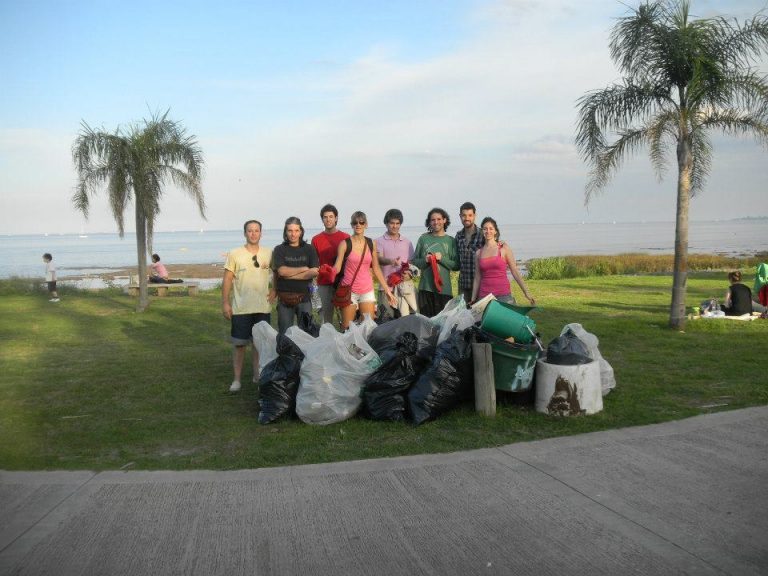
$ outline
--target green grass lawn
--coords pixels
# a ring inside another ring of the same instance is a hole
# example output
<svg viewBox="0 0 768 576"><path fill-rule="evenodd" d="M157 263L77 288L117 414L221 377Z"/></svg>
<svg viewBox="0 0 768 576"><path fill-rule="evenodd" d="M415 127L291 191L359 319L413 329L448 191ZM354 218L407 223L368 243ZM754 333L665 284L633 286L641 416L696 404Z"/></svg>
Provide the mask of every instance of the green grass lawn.
<svg viewBox="0 0 768 576"><path fill-rule="evenodd" d="M469 403L423 427L368 421L359 417L328 427L309 426L293 419L266 426L258 425L257 387L246 383L241 394L228 394L231 377L231 349L227 341L229 326L220 313L220 292L203 292L198 297L176 296L152 298L149 310L141 314L134 312L134 300L114 289L95 292L64 290L60 304L49 303L44 292L28 293L7 287L0 290L0 468L8 470L71 469L237 469L461 450L678 419L708 412L768 403L768 391L759 376L768 340L768 320L750 322L699 320L689 322L685 333L667 329L671 280L670 276L609 276L551 281L529 281L529 285L543 309L533 314L545 343L558 334L564 324L577 321L600 338L600 350L614 368L618 387L604 399L604 411L597 415L560 419L536 413L531 406L520 405L514 396L500 394L498 414L494 419L477 416ZM722 274L698 274L688 280L688 307L708 297L721 297L727 286ZM249 368L243 381L251 381Z"/></svg>

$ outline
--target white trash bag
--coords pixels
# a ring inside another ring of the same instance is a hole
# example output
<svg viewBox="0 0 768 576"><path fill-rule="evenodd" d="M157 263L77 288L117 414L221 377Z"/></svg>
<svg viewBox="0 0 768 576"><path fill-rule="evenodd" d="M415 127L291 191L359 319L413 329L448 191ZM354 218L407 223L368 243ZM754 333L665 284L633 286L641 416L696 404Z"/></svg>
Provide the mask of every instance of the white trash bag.
<svg viewBox="0 0 768 576"><path fill-rule="evenodd" d="M286 336L291 339L306 357L309 349L316 344L317 339L297 326L293 325L286 330Z"/></svg>
<svg viewBox="0 0 768 576"><path fill-rule="evenodd" d="M327 425L345 420L353 416L360 409L362 385L368 375L377 369L381 364L380 358L365 340L361 327L351 324L348 332L342 334L338 333L329 325L323 325L314 345L310 347L301 367L299 389L296 401L296 413L303 422L310 424Z"/></svg>
<svg viewBox="0 0 768 576"><path fill-rule="evenodd" d="M271 361L277 358L276 343L277 332L267 321L262 321L253 326L252 333L253 345L259 355L259 364L260 372Z"/></svg>
<svg viewBox="0 0 768 576"><path fill-rule="evenodd" d="M598 348L599 340L595 335L588 332L584 329L580 323L572 323L565 325L560 334L562 337L569 329L587 347L593 359L598 361L600 369L600 375L602 394L604 396L608 394L611 389L615 388L616 384L613 367L603 358Z"/></svg>
<svg viewBox="0 0 768 576"><path fill-rule="evenodd" d="M450 336L454 330L461 331L472 326L475 322L475 318L471 310L467 309L463 294L455 297L447 303L443 310L430 320L441 328L438 340L438 345Z"/></svg>

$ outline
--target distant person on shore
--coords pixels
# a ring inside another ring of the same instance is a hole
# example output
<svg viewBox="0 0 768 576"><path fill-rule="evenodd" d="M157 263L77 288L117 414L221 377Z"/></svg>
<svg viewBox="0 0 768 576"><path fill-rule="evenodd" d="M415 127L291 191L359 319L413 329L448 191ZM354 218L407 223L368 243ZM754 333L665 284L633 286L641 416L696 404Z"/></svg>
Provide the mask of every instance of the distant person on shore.
<svg viewBox="0 0 768 576"><path fill-rule="evenodd" d="M383 289L387 300L390 306L395 307L396 301L391 290L388 286L379 264L376 242L364 235L368 225L366 214L360 211L352 213L351 223L354 234L339 245L335 265L336 273L344 275L340 283L351 287L351 300L348 306L341 309L342 321L341 326L342 330L346 330L358 311L362 314L369 314L372 319L375 317L376 299L373 280L374 275Z"/></svg>
<svg viewBox="0 0 768 576"><path fill-rule="evenodd" d="M149 283L180 283L184 280L178 279L171 279L165 266L161 262L160 256L156 253L151 255L152 263L150 266Z"/></svg>
<svg viewBox="0 0 768 576"><path fill-rule="evenodd" d="M418 307L416 299L416 290L412 279L413 275L408 265L413 259L415 250L411 241L400 234L400 229L403 222L403 213L398 209L390 209L385 214L383 221L387 230L376 242L379 262L383 275L397 300L397 308L401 316L418 312ZM393 310L389 303L384 287L380 283L378 302L386 310L392 314ZM396 278L398 283L393 283Z"/></svg>
<svg viewBox="0 0 768 576"><path fill-rule="evenodd" d="M508 244L500 242L500 235L496 221L490 217L485 217L481 223L481 232L483 239L483 246L477 250L474 260L475 264L473 286L469 303L473 303L492 293L498 301L515 304L515 299L511 292L510 283L507 276L508 268L514 279L531 305L535 305L535 299L531 296L523 279L516 265L514 254Z"/></svg>
<svg viewBox="0 0 768 576"><path fill-rule="evenodd" d="M338 211L333 204L325 204L319 212L325 229L312 238L311 243L317 253L319 260L319 266L326 265L332 267L336 261L339 244L350 236L346 233L337 229ZM320 273L317 278L318 292L321 302L321 314L323 323L333 323L334 308L332 301L334 289L334 279Z"/></svg>
<svg viewBox="0 0 768 576"><path fill-rule="evenodd" d="M728 278L730 283L730 287L726 293L724 303L721 307L722 311L728 316L739 316L756 312L766 312L766 307L759 303L753 300L752 293L749 287L741 283L742 277L741 272L737 270L729 273Z"/></svg>
<svg viewBox="0 0 768 576"><path fill-rule="evenodd" d="M45 272L48 291L51 297L48 301L52 302L58 302L60 301L57 290L57 273L55 265L54 266L52 255L49 253L45 253L42 258L46 265L46 272Z"/></svg>
<svg viewBox="0 0 768 576"><path fill-rule="evenodd" d="M470 202L465 202L460 207L460 217L462 224L462 229L458 231L455 237L459 259L460 269L458 284L459 291L464 297L465 302L469 303L472 298L473 285L475 270L475 255L477 251L483 244L483 236L475 223L476 211L475 205Z"/></svg>
<svg viewBox="0 0 768 576"><path fill-rule="evenodd" d="M459 269L458 253L455 238L446 234L451 219L443 208L433 208L428 214L425 223L428 232L422 235L417 242L414 255L413 262L421 271L419 284L418 303L420 312L427 317L432 317L438 314L453 297L450 273Z"/></svg>
<svg viewBox="0 0 768 576"><path fill-rule="evenodd" d="M270 323L271 308L275 298L274 289L269 289L270 277L270 264L272 257L272 249L260 245L262 226L258 220L248 220L244 225L245 245L229 251L226 259L222 287L222 312L225 318L231 321L231 341L234 347L233 356L233 366L234 378L229 390L234 393L241 389L241 379L246 347L252 343L252 328L259 322L264 321ZM253 383L257 383L259 376L259 355L255 346L252 351Z"/></svg>
<svg viewBox="0 0 768 576"><path fill-rule="evenodd" d="M301 313L306 313L311 315L312 311L309 288L313 278L318 275L319 261L315 248L304 240L305 231L299 218L293 216L286 219L283 235L284 241L273 250L272 266L278 301L277 305L278 325L278 332L282 334L299 318Z"/></svg>

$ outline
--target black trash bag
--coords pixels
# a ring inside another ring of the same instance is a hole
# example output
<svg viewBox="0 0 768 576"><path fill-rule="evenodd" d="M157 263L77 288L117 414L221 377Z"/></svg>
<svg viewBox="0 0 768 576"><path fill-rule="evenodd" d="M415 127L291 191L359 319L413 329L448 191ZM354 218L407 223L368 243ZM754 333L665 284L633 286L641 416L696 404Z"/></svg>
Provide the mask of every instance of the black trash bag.
<svg viewBox="0 0 768 576"><path fill-rule="evenodd" d="M585 344L569 329L562 335L552 340L547 347L546 362L550 364L563 365L573 365L586 364L593 361L589 351Z"/></svg>
<svg viewBox="0 0 768 576"><path fill-rule="evenodd" d="M297 326L302 330L307 333L316 338L319 336L320 326L315 322L312 314L305 312L300 312L298 319Z"/></svg>
<svg viewBox="0 0 768 576"><path fill-rule="evenodd" d="M300 378L299 374L304 355L292 340L283 334L277 334L276 349L279 356L270 362L262 369L259 381L259 396L260 412L258 418L259 424L269 424L283 416L294 412Z"/></svg>
<svg viewBox="0 0 768 576"><path fill-rule="evenodd" d="M416 380L427 361L417 356L418 346L418 340L416 335L410 332L406 332L399 336L396 346L396 353L373 373L369 375L363 384L363 414L374 420L405 421L405 394Z"/></svg>
<svg viewBox="0 0 768 576"><path fill-rule="evenodd" d="M432 364L421 375L408 393L409 410L414 424L418 425L436 418L466 399L474 396L474 363L472 353L472 343L476 341L475 331L470 328L462 331L455 331L437 347Z"/></svg>
<svg viewBox="0 0 768 576"><path fill-rule="evenodd" d="M425 316L418 314L411 314L387 322L375 328L371 333L368 339L368 343L380 357L384 364L397 355L397 345L400 336L407 332L414 334L417 338L415 354L423 359L431 360L435 349L440 332L440 328Z"/></svg>
<svg viewBox="0 0 768 576"><path fill-rule="evenodd" d="M390 307L385 306L382 304L378 304L377 306L375 322L379 325L383 324L390 321L401 317L401 313L398 309L394 309Z"/></svg>

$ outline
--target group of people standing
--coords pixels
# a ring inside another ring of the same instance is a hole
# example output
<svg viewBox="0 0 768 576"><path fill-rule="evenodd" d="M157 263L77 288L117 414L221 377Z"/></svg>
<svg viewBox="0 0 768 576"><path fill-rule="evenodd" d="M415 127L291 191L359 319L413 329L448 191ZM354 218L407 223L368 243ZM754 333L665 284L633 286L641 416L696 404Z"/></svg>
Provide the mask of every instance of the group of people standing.
<svg viewBox="0 0 768 576"><path fill-rule="evenodd" d="M387 232L377 239L367 238L368 218L364 212L353 212L350 220L351 234L338 230L338 210L331 203L321 207L320 214L324 229L307 242L301 220L293 215L285 221L282 243L273 249L260 245L262 226L258 220L249 220L244 225L245 245L229 252L225 263L222 290L222 313L231 323L231 338L234 346L233 363L234 379L229 391L239 391L246 348L251 339L253 326L261 321L269 322L272 305L276 302L278 333L283 334L303 314L312 312L311 291L316 286L321 305L320 313L323 322L333 323L335 308L340 309L340 328L346 329L358 313L375 315L377 303L393 315L419 312L429 317L438 314L453 297L450 275L451 271L459 271L459 289L468 304L491 294L502 301L514 303L507 274L508 269L529 302L535 304L519 271L510 247L500 240L498 226L493 218L484 218L479 229L475 223L476 207L468 202L459 207L462 228L454 237L447 234L451 218L441 207L430 210L425 221L426 232L420 236L415 246L400 233L404 215L397 209L387 210L383 220ZM258 353L253 349L253 383L258 381ZM351 287L342 302L338 289L339 285ZM374 277L379 282L378 296L374 289ZM418 277L418 291L414 285Z"/></svg>

